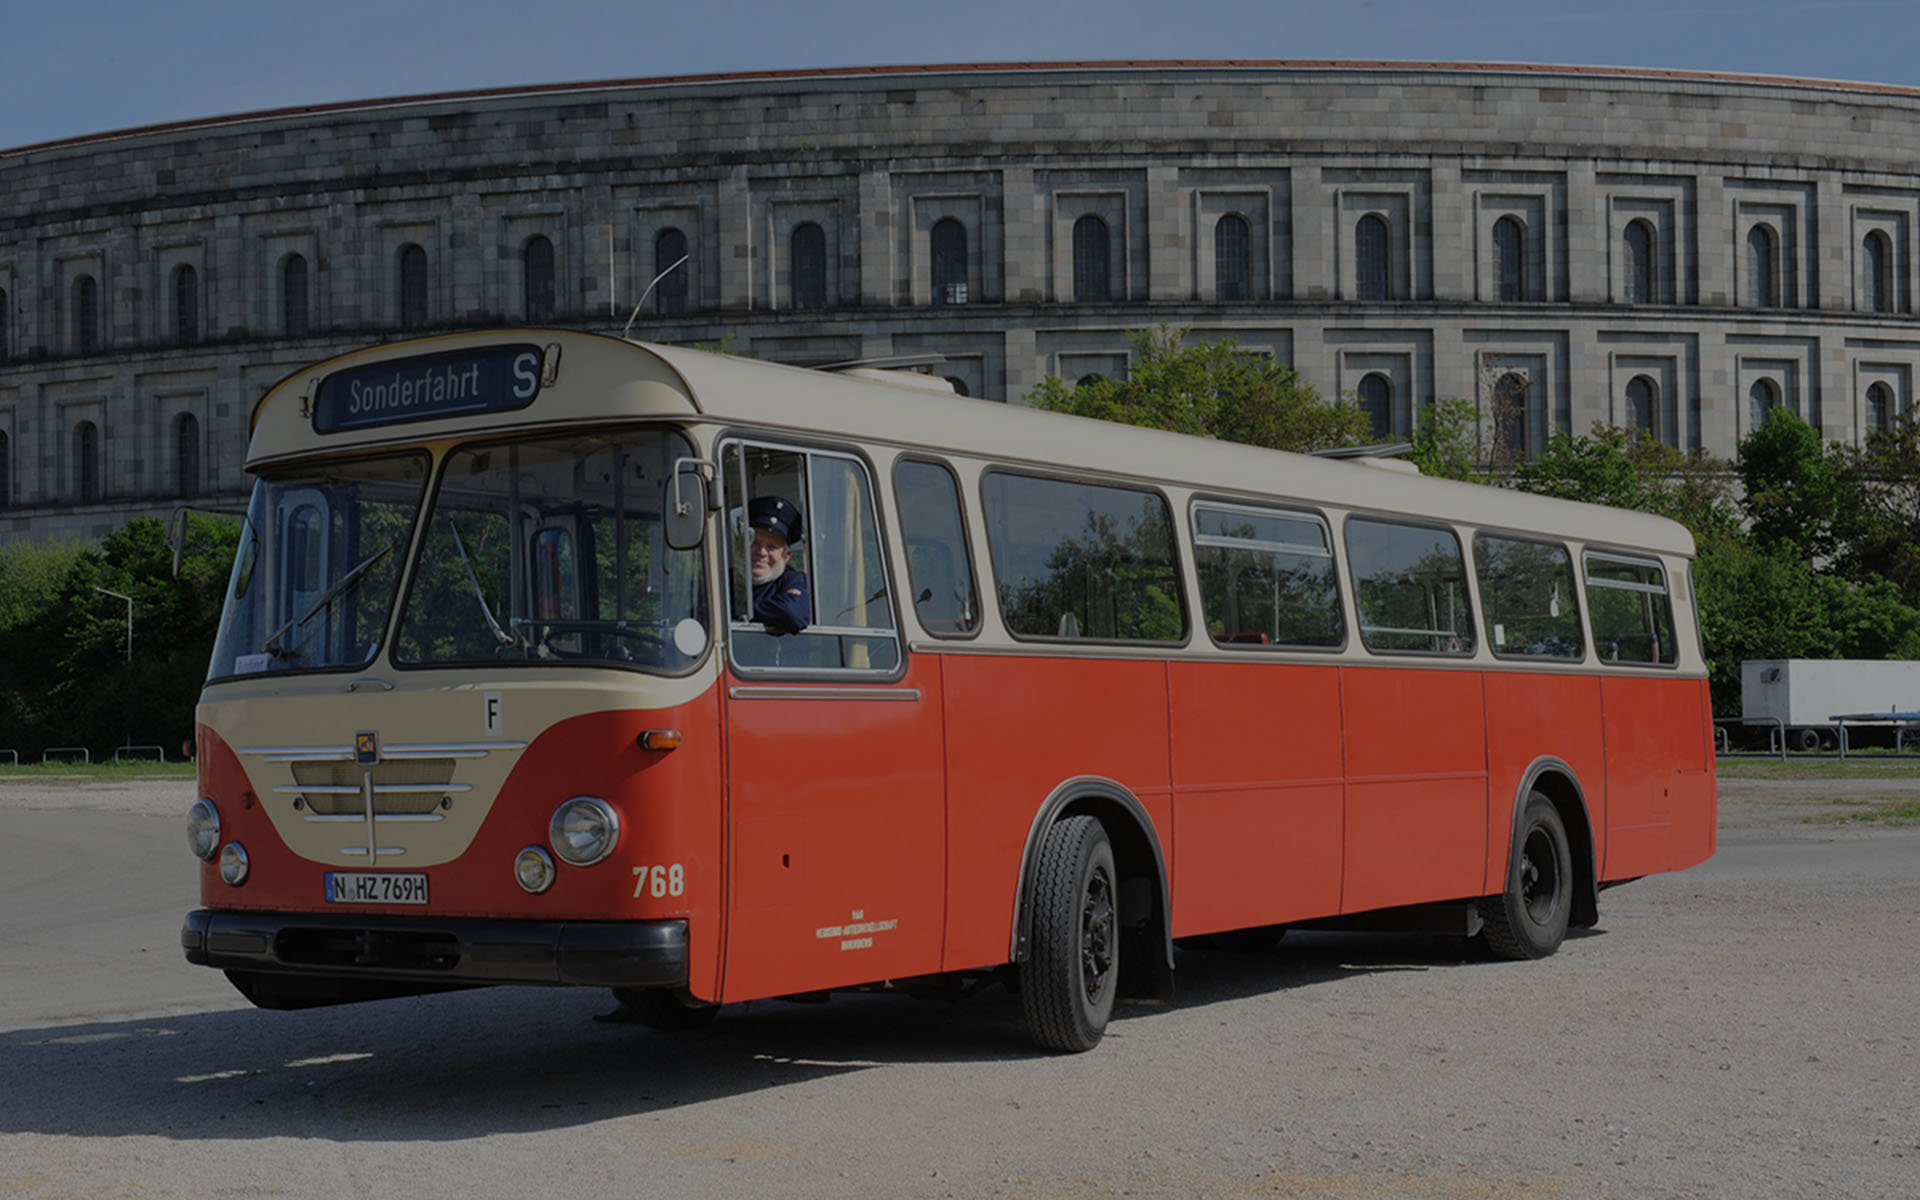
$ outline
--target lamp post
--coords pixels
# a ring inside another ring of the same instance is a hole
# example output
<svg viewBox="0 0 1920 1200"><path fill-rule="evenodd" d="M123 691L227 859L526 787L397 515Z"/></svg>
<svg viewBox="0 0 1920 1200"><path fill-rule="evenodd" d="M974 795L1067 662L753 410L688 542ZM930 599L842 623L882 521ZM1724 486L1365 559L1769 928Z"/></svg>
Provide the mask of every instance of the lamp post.
<svg viewBox="0 0 1920 1200"><path fill-rule="evenodd" d="M94 591L123 600L126 604L127 614L126 661L130 667L133 636L133 598L129 596L101 587L95 586Z"/></svg>

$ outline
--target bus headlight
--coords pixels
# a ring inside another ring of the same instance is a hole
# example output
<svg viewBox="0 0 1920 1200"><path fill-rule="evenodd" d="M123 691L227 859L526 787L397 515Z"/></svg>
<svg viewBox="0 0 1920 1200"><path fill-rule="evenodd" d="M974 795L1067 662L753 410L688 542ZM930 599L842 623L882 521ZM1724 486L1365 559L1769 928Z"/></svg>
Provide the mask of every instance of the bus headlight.
<svg viewBox="0 0 1920 1200"><path fill-rule="evenodd" d="M550 821L549 838L555 853L565 862L578 867L590 866L601 861L611 854L618 840L619 822L614 810L603 800L589 795L570 798L558 808Z"/></svg>
<svg viewBox="0 0 1920 1200"><path fill-rule="evenodd" d="M219 850L221 827L217 810L208 798L199 798L191 807L188 818L188 841L192 853L201 860L209 863L215 860Z"/></svg>
<svg viewBox="0 0 1920 1200"><path fill-rule="evenodd" d="M552 859L542 848L529 845L519 852L514 863L514 874L519 885L529 894L541 894L553 884L556 872Z"/></svg>
<svg viewBox="0 0 1920 1200"><path fill-rule="evenodd" d="M246 880L249 872L249 860L243 846L237 842L229 842L221 849L219 857L219 868L222 879L231 886L238 886Z"/></svg>

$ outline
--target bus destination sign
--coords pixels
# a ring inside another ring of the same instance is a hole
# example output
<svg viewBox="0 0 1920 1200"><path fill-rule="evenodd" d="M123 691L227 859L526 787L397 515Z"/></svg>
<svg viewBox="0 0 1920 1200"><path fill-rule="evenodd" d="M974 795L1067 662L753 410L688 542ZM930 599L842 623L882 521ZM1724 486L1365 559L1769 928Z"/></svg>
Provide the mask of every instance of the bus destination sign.
<svg viewBox="0 0 1920 1200"><path fill-rule="evenodd" d="M544 356L540 347L527 343L392 360L335 372L323 378L314 396L312 415L314 432L323 434L476 413L512 411L528 406L540 391Z"/></svg>

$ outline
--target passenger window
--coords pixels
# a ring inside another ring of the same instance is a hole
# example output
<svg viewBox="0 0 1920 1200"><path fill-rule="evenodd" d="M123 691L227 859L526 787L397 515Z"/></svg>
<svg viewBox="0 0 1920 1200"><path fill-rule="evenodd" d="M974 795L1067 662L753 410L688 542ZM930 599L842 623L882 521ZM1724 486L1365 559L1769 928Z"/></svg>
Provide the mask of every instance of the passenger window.
<svg viewBox="0 0 1920 1200"><path fill-rule="evenodd" d="M916 613L922 626L934 636L968 636L978 629L976 585L966 539L957 484L949 469L931 462L904 459L896 466L894 478L901 529L906 545L910 579Z"/></svg>
<svg viewBox="0 0 1920 1200"><path fill-rule="evenodd" d="M737 666L786 670L846 670L889 674L900 665L900 650L871 488L863 463L847 454L733 441L723 448L723 484L727 507L731 651Z"/></svg>
<svg viewBox="0 0 1920 1200"><path fill-rule="evenodd" d="M1584 652L1570 552L1559 544L1480 534L1475 537L1476 569L1484 615L1484 624L1495 656L1580 659Z"/></svg>
<svg viewBox="0 0 1920 1200"><path fill-rule="evenodd" d="M1009 631L1018 637L1180 642L1187 636L1169 507L1161 495L1143 490L994 472L982 478L982 494L998 602Z"/></svg>
<svg viewBox="0 0 1920 1200"><path fill-rule="evenodd" d="M1346 640L1328 528L1318 515L1214 504L1195 504L1192 515L1196 567L1208 632L1216 644L1237 646L1338 647Z"/></svg>
<svg viewBox="0 0 1920 1200"><path fill-rule="evenodd" d="M1345 535L1362 642L1371 651L1471 655L1475 637L1460 541L1451 530L1353 518L1347 522Z"/></svg>
<svg viewBox="0 0 1920 1200"><path fill-rule="evenodd" d="M1596 650L1602 662L1654 665L1673 664L1677 659L1670 600L1662 566L1655 562L1590 553L1585 556L1588 601Z"/></svg>

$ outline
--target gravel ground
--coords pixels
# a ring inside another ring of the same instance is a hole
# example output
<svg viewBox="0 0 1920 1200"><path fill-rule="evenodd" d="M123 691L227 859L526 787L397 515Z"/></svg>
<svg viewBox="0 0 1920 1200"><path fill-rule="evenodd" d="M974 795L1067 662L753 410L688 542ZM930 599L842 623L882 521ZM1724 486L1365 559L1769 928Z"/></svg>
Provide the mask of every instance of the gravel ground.
<svg viewBox="0 0 1920 1200"><path fill-rule="evenodd" d="M111 871L127 911L91 918L70 900L71 935L49 941L13 928L0 937L0 1194L42 1198L260 1195L460 1198L569 1192L580 1196L1299 1197L1488 1200L1525 1197L1900 1198L1920 1197L1920 921L1920 829L1857 821L1859 813L1920 798L1920 771L1913 780L1723 780L1721 853L1694 871L1650 878L1604 895L1601 924L1540 963L1483 962L1456 941L1298 933L1269 955L1181 953L1175 1004L1124 1008L1100 1048L1079 1057L1038 1056L1027 1047L1017 1005L996 989L954 1005L878 997L737 1006L694 1037L592 1023L603 994L509 988L297 1013L262 1013L204 997L208 974L174 959L129 974L117 937L150 925L163 944L179 923L172 876L189 877L180 825L192 784L0 785L0 822L28 874L103 830L128 831ZM128 980L116 1012L92 1009L105 970Z"/></svg>

